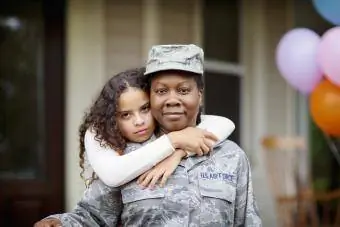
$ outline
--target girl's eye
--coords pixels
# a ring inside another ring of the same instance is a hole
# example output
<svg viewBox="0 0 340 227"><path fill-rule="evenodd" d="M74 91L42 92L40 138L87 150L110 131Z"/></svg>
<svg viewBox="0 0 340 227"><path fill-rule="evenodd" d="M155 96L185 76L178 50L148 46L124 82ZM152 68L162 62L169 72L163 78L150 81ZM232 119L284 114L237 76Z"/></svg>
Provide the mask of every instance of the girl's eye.
<svg viewBox="0 0 340 227"><path fill-rule="evenodd" d="M141 112L145 113L149 111L150 109L149 105L145 106L141 108Z"/></svg>
<svg viewBox="0 0 340 227"><path fill-rule="evenodd" d="M121 116L121 118L126 119L127 119L131 116L130 115L129 113L122 113Z"/></svg>

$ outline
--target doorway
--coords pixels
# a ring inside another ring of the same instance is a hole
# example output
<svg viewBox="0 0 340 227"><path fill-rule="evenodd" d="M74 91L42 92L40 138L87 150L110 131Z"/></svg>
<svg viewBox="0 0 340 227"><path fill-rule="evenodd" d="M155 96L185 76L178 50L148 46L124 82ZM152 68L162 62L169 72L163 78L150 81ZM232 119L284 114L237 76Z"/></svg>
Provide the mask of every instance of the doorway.
<svg viewBox="0 0 340 227"><path fill-rule="evenodd" d="M51 213L59 212L63 209L64 191L63 178L64 174L63 157L64 141L63 137L64 117L64 29L64 18L65 5L63 1L57 0L48 1L38 0L1 0L0 5L0 154L0 226L32 226L34 222Z"/></svg>

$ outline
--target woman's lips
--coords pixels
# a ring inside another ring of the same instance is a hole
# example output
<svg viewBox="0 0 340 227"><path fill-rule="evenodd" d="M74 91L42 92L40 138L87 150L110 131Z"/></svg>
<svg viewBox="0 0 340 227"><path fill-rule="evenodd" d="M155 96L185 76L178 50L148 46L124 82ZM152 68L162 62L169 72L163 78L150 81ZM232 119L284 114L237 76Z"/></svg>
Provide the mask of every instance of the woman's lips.
<svg viewBox="0 0 340 227"><path fill-rule="evenodd" d="M163 116L168 119L171 120L177 120L181 118L184 114L185 113L177 112L165 112L167 113L163 113Z"/></svg>

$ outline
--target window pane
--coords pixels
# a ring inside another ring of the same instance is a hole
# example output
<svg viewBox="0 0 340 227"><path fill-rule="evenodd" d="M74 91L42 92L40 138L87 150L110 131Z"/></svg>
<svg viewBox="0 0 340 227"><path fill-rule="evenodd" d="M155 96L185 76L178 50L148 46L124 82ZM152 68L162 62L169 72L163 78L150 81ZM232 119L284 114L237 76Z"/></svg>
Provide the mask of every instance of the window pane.
<svg viewBox="0 0 340 227"><path fill-rule="evenodd" d="M43 89L42 46L43 42L42 4L38 1L26 1L26 4L10 4L8 0L6 4L1 2L0 17L0 178L5 179L30 179L39 177L41 165L41 156L43 149L43 138L44 134L43 129L44 116L43 97L44 90Z"/></svg>
<svg viewBox="0 0 340 227"><path fill-rule="evenodd" d="M221 74L205 72L205 100L204 105L206 114L210 114L224 116L230 119L234 122L236 126L235 130L231 136L230 139L237 143L241 142L240 141L240 92L241 78L233 75L227 74Z"/></svg>
<svg viewBox="0 0 340 227"><path fill-rule="evenodd" d="M239 55L238 57L239 49L239 7L239 1L235 0L204 0L204 41L205 57L208 59L237 63L239 62Z"/></svg>

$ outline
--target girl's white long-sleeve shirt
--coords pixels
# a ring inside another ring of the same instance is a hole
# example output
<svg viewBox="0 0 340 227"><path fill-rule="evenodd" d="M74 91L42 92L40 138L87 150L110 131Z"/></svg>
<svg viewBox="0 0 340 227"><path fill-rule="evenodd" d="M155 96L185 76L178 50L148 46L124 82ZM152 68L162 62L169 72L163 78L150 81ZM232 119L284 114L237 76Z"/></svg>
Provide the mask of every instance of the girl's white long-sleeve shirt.
<svg viewBox="0 0 340 227"><path fill-rule="evenodd" d="M86 153L89 163L99 178L107 185L111 187L118 187L132 180L142 174L173 153L175 149L173 147L167 135L164 135L152 142L147 144L133 152L124 155L120 155L113 149L106 146L101 146L99 141L95 140L95 134L90 128L86 132L84 140ZM213 115L202 115L202 121L197 127L207 130L216 135L219 140L216 144L226 139L234 131L235 127L234 123L227 118Z"/></svg>

